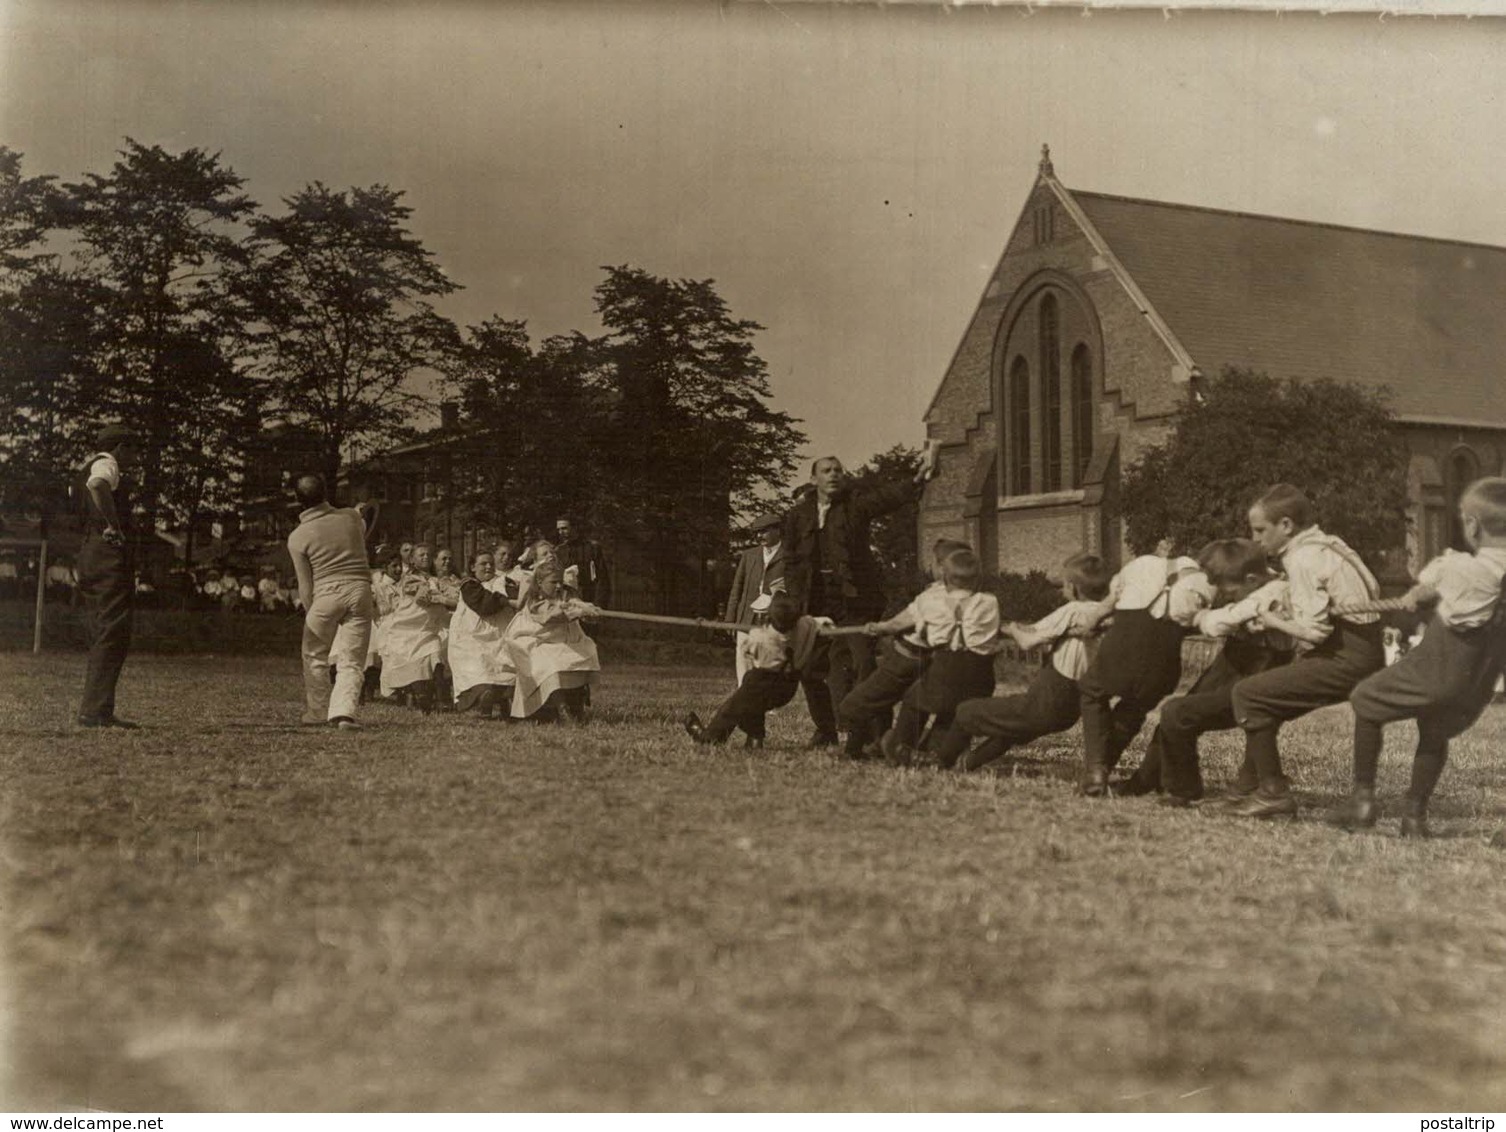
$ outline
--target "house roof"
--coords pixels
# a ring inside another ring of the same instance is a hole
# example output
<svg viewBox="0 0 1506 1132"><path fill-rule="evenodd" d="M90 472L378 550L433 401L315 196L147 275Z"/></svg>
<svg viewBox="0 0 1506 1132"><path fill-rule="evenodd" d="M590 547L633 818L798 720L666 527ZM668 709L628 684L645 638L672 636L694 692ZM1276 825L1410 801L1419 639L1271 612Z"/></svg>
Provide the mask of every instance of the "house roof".
<svg viewBox="0 0 1506 1132"><path fill-rule="evenodd" d="M1068 190L1099 235L1202 371L1214 375L1225 365L1252 367L1279 377L1328 378L1390 387L1396 413L1413 422L1506 427L1506 248Z"/></svg>

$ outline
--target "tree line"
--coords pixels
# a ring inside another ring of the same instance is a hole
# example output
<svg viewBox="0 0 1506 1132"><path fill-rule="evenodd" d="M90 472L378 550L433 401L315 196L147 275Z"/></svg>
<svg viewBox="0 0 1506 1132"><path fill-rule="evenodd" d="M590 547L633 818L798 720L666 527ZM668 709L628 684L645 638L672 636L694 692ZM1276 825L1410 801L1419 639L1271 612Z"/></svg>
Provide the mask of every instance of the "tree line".
<svg viewBox="0 0 1506 1132"><path fill-rule="evenodd" d="M441 398L458 402L450 501L493 529L521 530L568 511L592 520L599 534L645 546L660 590L671 585L675 562L724 554L730 524L785 487L805 438L797 419L772 407L767 368L753 346L759 324L735 317L710 280L667 279L628 265L607 266L593 296L601 334L573 332L532 341L526 323L500 315L460 327L433 304L460 289L414 231L403 193L384 185L335 189L315 181L265 210L219 153L193 148L177 152L127 139L110 169L72 182L27 173L21 153L0 146L0 476L7 505L43 508L76 469L103 421L127 420L141 432L146 450L139 502L143 525L192 533L210 520L235 513L258 436L275 420L308 437L308 461L334 482L341 465L408 441Z"/></svg>

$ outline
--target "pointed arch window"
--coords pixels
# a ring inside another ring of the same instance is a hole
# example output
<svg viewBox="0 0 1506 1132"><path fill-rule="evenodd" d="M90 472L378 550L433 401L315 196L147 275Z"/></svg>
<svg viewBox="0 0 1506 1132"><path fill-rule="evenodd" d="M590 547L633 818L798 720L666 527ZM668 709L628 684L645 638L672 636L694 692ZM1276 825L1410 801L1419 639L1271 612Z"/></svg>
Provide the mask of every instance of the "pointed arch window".
<svg viewBox="0 0 1506 1132"><path fill-rule="evenodd" d="M1009 424L1008 443L1008 475L1009 493L1014 495L1029 494L1031 488L1030 372L1025 357L1017 356L1011 366L1008 385Z"/></svg>
<svg viewBox="0 0 1506 1132"><path fill-rule="evenodd" d="M1060 360L1060 313L1055 294L1047 293L1041 300L1039 311L1040 363L1043 389L1043 434L1042 439L1044 482L1043 491L1059 491L1063 485L1062 414L1063 393Z"/></svg>
<svg viewBox="0 0 1506 1132"><path fill-rule="evenodd" d="M1086 344L1079 343L1073 351L1071 359L1072 411L1072 436L1075 486L1082 486L1092 457L1095 429L1095 411L1091 352Z"/></svg>
<svg viewBox="0 0 1506 1132"><path fill-rule="evenodd" d="M1447 521L1449 525L1449 547L1458 550L1469 550L1458 511L1460 501L1465 490L1479 475L1479 462L1472 450L1466 447L1460 447L1451 454L1448 461L1445 482L1447 501Z"/></svg>

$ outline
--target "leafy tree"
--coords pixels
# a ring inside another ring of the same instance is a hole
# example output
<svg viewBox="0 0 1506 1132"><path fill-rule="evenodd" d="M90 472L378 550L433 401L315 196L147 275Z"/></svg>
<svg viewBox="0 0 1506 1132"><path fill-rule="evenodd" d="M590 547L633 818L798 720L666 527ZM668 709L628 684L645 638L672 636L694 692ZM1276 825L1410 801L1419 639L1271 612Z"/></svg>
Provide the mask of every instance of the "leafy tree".
<svg viewBox="0 0 1506 1132"><path fill-rule="evenodd" d="M232 506L240 467L240 424L255 412L255 389L232 357L231 332L239 319L228 279L247 262L240 224L254 212L255 202L240 191L244 180L211 153L195 148L177 154L128 139L109 175L87 174L81 183L64 185L63 222L77 242L81 274L92 283L99 300L92 367L98 378L80 383L72 400L76 421L128 420L142 433L145 455L139 499L150 531L159 519L190 527L203 515Z"/></svg>
<svg viewBox="0 0 1506 1132"><path fill-rule="evenodd" d="M26 178L22 174L23 154L0 144L0 279L33 269L39 261L55 258L43 248L48 232L55 225L59 195L52 175Z"/></svg>
<svg viewBox="0 0 1506 1132"><path fill-rule="evenodd" d="M64 509L70 473L92 442L93 429L80 416L88 387L98 381L94 359L100 291L86 279L49 265L12 277L18 285L0 292L0 480L5 503L46 514Z"/></svg>
<svg viewBox="0 0 1506 1132"><path fill-rule="evenodd" d="M1320 525L1347 541L1372 563L1405 539L1407 451L1385 393L1327 380L1283 382L1260 373L1230 368L1206 386L1200 403L1189 404L1177 417L1169 436L1125 470L1120 501L1129 545L1138 553L1148 552L1162 537L1170 537L1179 548L1194 551L1210 539L1248 533L1248 506L1270 485L1285 481L1301 487L1315 501Z"/></svg>
<svg viewBox="0 0 1506 1132"><path fill-rule="evenodd" d="M904 607L928 580L925 575L929 565L922 565L917 550L919 504L918 500L873 521L870 528L871 544L882 575L888 613L893 613ZM913 480L921 465L921 452L914 447L898 444L878 454L851 471L852 488L860 491Z"/></svg>
<svg viewBox="0 0 1506 1132"><path fill-rule="evenodd" d="M524 323L495 317L468 329L448 379L448 389L460 403L459 426L454 442L457 458L453 479L456 503L493 530L518 534L531 527L547 529L551 520L565 513L594 518L600 488L610 472L592 455L600 449L602 418L596 367L600 359L599 343L578 334L551 337L535 352Z"/></svg>
<svg viewBox="0 0 1506 1132"><path fill-rule="evenodd" d="M284 201L286 212L254 221L256 261L240 280L239 292L248 303L253 321L246 334L273 410L290 423L310 428L321 440L322 470L333 484L344 456L355 451L380 451L406 436L411 419L430 403L414 386L415 377L443 368L460 342L455 328L426 301L458 289L407 225L413 210L401 203L403 194L382 185L335 192L317 181Z"/></svg>
<svg viewBox="0 0 1506 1132"><path fill-rule="evenodd" d="M687 570L696 574L695 606L708 604L707 562L722 556L734 512L750 512L781 486L795 468L794 457L805 438L793 417L772 408L766 365L754 350L753 336L762 326L734 318L711 280L670 280L630 266L605 267L606 278L596 289L596 311L607 333L590 349L600 366L611 425L598 456L608 476L611 524L619 536L645 549L661 610L690 604L690 595L680 593Z"/></svg>

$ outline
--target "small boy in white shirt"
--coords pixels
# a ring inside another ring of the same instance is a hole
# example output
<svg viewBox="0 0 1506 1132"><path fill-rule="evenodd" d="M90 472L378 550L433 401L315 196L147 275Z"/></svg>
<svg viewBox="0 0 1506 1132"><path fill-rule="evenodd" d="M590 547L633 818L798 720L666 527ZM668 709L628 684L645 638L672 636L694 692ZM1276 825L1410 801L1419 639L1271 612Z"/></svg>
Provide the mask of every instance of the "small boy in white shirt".
<svg viewBox="0 0 1506 1132"><path fill-rule="evenodd" d="M950 726L955 706L963 700L990 693L993 687L992 653L999 628L999 606L994 595L976 590L982 567L970 548L951 551L940 564L940 580L924 590L901 612L885 622L869 622L863 629L870 636L897 634L891 656L844 698L838 709L839 723L848 731L847 750L849 757L860 757L868 740L886 734L882 726L890 710L903 699L907 702L885 753L898 762L901 749L912 748L918 740L920 714L934 714L943 726Z"/></svg>
<svg viewBox="0 0 1506 1132"><path fill-rule="evenodd" d="M1128 562L1111 582L1109 598L1115 613L1095 658L1080 683L1084 744L1084 762L1080 790L1087 797L1103 797L1109 793L1109 774L1153 708L1178 685L1181 674L1181 647L1197 613L1213 604L1213 588L1196 560L1182 556L1143 555Z"/></svg>
<svg viewBox="0 0 1506 1132"><path fill-rule="evenodd" d="M1449 740L1471 726L1490 699L1506 658L1506 609L1502 606L1506 576L1506 478L1490 477L1473 482L1461 496L1460 513L1464 536L1474 553L1447 552L1423 568L1416 584L1405 596L1410 608L1436 602L1430 625L1420 644L1390 666L1369 676L1355 687L1349 698L1355 712L1354 785L1350 798L1330 815L1330 822L1351 829L1373 826L1376 820L1375 786L1385 724L1407 718L1417 719L1418 739L1401 828L1402 837L1429 837L1425 810L1447 759Z"/></svg>
<svg viewBox="0 0 1506 1132"><path fill-rule="evenodd" d="M1011 747L1071 728L1080 719L1080 680L1089 665L1089 642L1112 609L1107 600L1111 571L1099 556L1084 553L1071 556L1063 564L1063 594L1067 602L1044 618L1028 626L1006 622L1001 630L1023 650L1051 644L1050 662L1042 667L1024 694L997 697L990 695L969 699L957 706L953 726L934 747L942 768L954 766L975 736L987 737L985 742L962 758L962 770L974 771L1001 758Z"/></svg>
<svg viewBox="0 0 1506 1132"><path fill-rule="evenodd" d="M703 724L694 712L684 720L685 729L696 743L723 745L737 728L745 732L747 747L762 747L766 737L765 713L788 704L801 685L801 673L813 657L820 628L830 620L800 615L795 601L782 591L770 595L766 623L751 628L740 643L746 671L741 685L719 708L710 721Z"/></svg>

